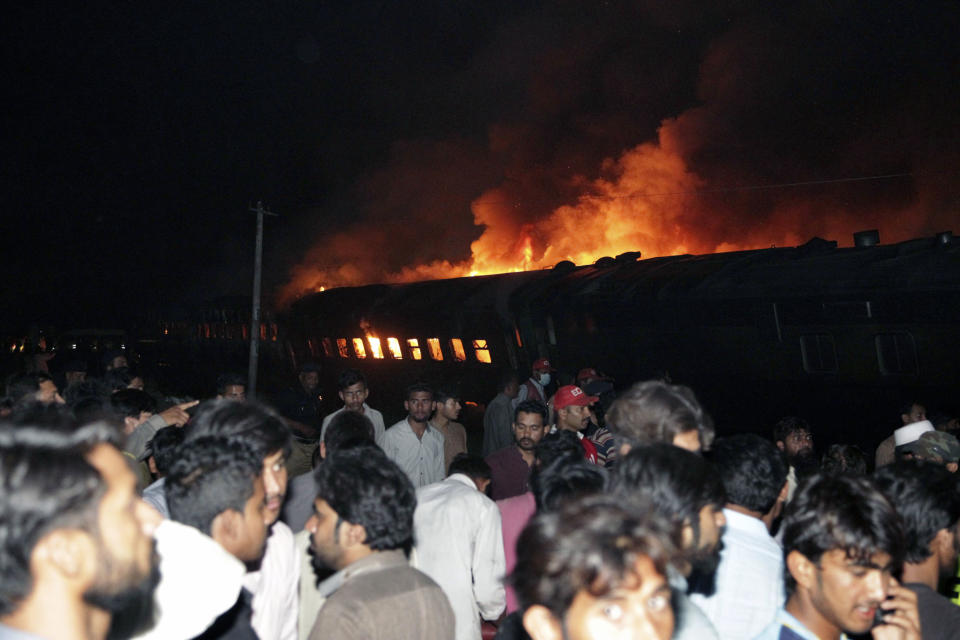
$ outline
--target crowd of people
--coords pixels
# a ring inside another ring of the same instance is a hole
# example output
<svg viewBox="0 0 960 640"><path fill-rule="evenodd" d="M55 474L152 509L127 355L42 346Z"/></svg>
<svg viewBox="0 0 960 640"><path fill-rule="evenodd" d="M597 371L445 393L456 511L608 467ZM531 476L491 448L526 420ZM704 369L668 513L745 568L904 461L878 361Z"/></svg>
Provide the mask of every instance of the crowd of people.
<svg viewBox="0 0 960 640"><path fill-rule="evenodd" d="M954 419L929 416L919 401L904 405L899 422L871 459L856 445L833 444L818 456L810 425L799 417L783 417L765 434L715 432L713 421L690 388L655 379L620 389L594 368L582 369L571 384L552 384L553 367L545 358L535 362L529 379L505 371L483 417L482 451L472 451L457 390L412 382L403 394L405 417L389 427L367 400L371 392L362 371L340 371L337 394L343 406L324 416L317 364L305 363L294 386L268 403L247 401L244 377L224 373L208 400L160 404L118 355L102 378L27 373L10 377L0 415L0 640L58 639L469 640L745 639L834 640L859 633L879 640L960 638L960 610L953 591L960 548L960 448Z"/></svg>

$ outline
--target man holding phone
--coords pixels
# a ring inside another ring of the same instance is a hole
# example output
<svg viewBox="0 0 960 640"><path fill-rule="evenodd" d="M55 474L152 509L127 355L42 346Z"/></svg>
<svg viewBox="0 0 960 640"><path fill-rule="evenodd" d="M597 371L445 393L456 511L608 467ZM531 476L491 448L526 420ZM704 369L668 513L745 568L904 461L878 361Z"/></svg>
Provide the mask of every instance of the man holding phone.
<svg viewBox="0 0 960 640"><path fill-rule="evenodd" d="M783 526L783 548L786 567L787 602L774 621L755 640L840 640L846 633L859 634L871 631L874 640L921 640L921 634L916 595L892 577L902 568L906 552L905 536L898 513L872 482L864 478L814 475L802 483L786 511Z"/></svg>

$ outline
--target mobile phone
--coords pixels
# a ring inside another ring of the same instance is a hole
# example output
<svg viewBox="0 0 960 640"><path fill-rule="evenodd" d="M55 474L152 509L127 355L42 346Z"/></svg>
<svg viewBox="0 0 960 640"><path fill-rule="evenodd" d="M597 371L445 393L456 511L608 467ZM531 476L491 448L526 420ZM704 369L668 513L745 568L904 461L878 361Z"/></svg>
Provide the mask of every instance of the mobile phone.
<svg viewBox="0 0 960 640"><path fill-rule="evenodd" d="M879 626L885 624L884 615L887 613L886 610L881 609L879 604L875 610L873 623L871 628Z"/></svg>

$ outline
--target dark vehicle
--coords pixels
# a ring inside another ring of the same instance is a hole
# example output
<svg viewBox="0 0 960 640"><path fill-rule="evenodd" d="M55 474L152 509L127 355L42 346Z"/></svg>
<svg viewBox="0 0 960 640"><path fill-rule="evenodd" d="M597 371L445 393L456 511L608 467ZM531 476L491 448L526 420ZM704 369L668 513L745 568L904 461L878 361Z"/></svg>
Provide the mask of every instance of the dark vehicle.
<svg viewBox="0 0 960 640"><path fill-rule="evenodd" d="M370 378L371 403L395 418L401 411L401 389L415 378L460 385L464 401L480 404L494 397L498 371L511 366L526 375L533 360L546 356L560 369L570 373L592 365L615 377L618 388L643 379L663 377L692 387L724 432L767 431L778 417L791 414L807 417L814 425L821 443L840 441L874 444L898 425L899 404L916 399L949 411L960 381L960 245L949 232L891 245L878 245L875 232L857 234L857 247L837 248L837 243L816 238L801 246L694 256L686 255L639 260L636 253L601 259L586 267L562 262L551 270L403 284L340 288L308 296L295 303L282 321L295 360L314 359L323 362L325 388L331 389L340 369L360 368Z"/></svg>

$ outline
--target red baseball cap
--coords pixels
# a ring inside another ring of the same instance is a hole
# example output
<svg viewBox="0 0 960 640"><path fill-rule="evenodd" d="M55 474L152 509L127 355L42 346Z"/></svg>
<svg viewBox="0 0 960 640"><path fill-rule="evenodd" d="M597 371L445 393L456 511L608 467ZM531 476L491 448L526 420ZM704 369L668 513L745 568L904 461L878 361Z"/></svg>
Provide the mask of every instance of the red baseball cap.
<svg viewBox="0 0 960 640"><path fill-rule="evenodd" d="M554 408L557 410L570 406L588 406L600 399L596 396L592 396L588 395L580 388L574 385L568 385L560 387L554 397Z"/></svg>
<svg viewBox="0 0 960 640"><path fill-rule="evenodd" d="M552 371L557 370L552 367L550 362L545 358L540 358L534 362L532 366L532 370L541 370L546 369Z"/></svg>
<svg viewBox="0 0 960 640"><path fill-rule="evenodd" d="M601 380L608 381L613 379L610 377L599 373L596 369L591 367L592 368L587 368L581 369L578 373L576 377L577 380L582 380L586 378L592 378L597 380Z"/></svg>

